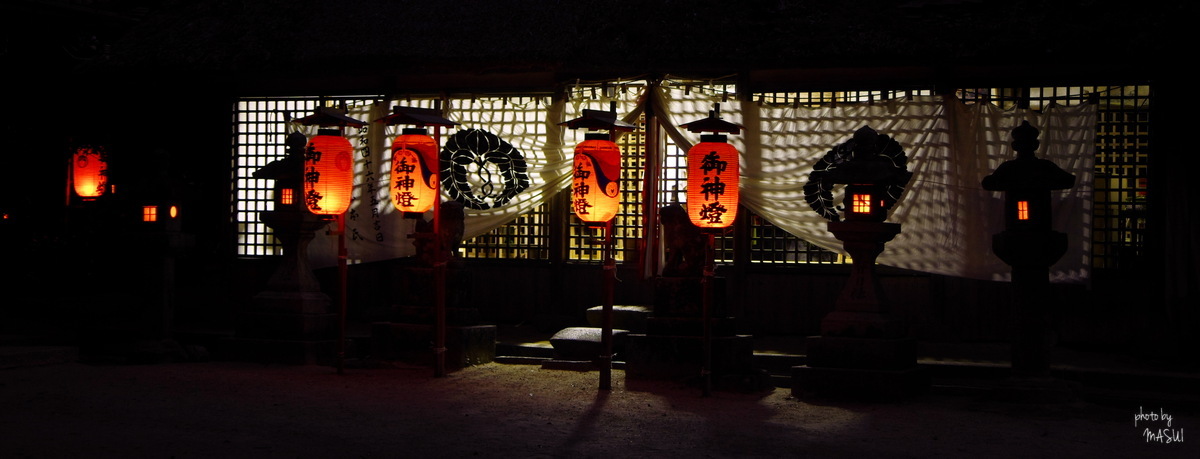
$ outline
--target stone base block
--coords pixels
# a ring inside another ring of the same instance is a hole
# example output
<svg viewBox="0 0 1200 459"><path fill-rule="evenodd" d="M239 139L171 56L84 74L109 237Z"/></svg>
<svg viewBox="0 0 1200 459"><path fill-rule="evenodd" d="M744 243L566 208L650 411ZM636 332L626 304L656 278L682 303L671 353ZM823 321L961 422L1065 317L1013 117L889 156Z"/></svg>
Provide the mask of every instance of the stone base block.
<svg viewBox="0 0 1200 459"><path fill-rule="evenodd" d="M647 319L653 310L645 306L613 305L613 320L612 325L614 329L618 329L627 330L633 333L646 333ZM603 327L603 306L596 306L586 310L586 318L589 324L593 327Z"/></svg>
<svg viewBox="0 0 1200 459"><path fill-rule="evenodd" d="M703 277L656 277L654 281L654 311L656 316L665 317L698 317L702 315L704 298L703 291ZM710 314L715 316L724 315L725 279L721 277L713 277L712 296L710 300Z"/></svg>
<svg viewBox="0 0 1200 459"><path fill-rule="evenodd" d="M647 318L646 334L662 336L685 336L702 337L704 333L704 323L703 318L656 317ZM734 318L724 317L715 317L710 319L712 336L726 337L735 335L736 325Z"/></svg>
<svg viewBox="0 0 1200 459"><path fill-rule="evenodd" d="M704 341L702 337L690 336L672 336L637 334L629 334L626 344L625 365L626 376L636 378L682 380L700 376L704 361ZM711 368L713 376L754 374L753 363L753 338L746 335L715 337L711 340Z"/></svg>
<svg viewBox="0 0 1200 459"><path fill-rule="evenodd" d="M255 311L239 311L236 321L235 330L237 338L254 339L309 341L330 339L336 337L337 323L337 314L321 314Z"/></svg>
<svg viewBox="0 0 1200 459"><path fill-rule="evenodd" d="M294 340L272 339L255 339L235 338L227 341L222 346L230 359L238 361L270 363L297 365L335 365L337 360L336 345L336 339L330 340Z"/></svg>
<svg viewBox="0 0 1200 459"><path fill-rule="evenodd" d="M598 358L604 351L602 341L602 329L593 327L567 327L554 335L548 340L554 349L556 359L583 361L589 361ZM630 333L626 330L613 329L612 333L613 339L613 351L615 355L624 353L626 336Z"/></svg>
<svg viewBox="0 0 1200 459"><path fill-rule="evenodd" d="M1075 392L1067 382L1056 378L1048 377L1011 377L995 388L991 394L992 398L1009 402L1055 404L1072 402L1076 400Z"/></svg>
<svg viewBox="0 0 1200 459"><path fill-rule="evenodd" d="M807 364L812 367L892 370L906 369L916 365L917 355L917 343L915 339L906 338L898 339L879 339L814 336L807 339Z"/></svg>
<svg viewBox="0 0 1200 459"><path fill-rule="evenodd" d="M928 374L918 367L891 370L813 367L805 365L793 367L792 392L793 396L801 398L815 395L860 400L888 400L901 398L923 392L928 388L930 382Z"/></svg>
<svg viewBox="0 0 1200 459"><path fill-rule="evenodd" d="M434 326L427 324L410 324L382 322L372 324L371 331L372 355L375 359L399 361L419 365L434 366ZM495 359L496 345L496 326L492 325L446 327L446 349L445 364L448 369L457 369L491 362Z"/></svg>

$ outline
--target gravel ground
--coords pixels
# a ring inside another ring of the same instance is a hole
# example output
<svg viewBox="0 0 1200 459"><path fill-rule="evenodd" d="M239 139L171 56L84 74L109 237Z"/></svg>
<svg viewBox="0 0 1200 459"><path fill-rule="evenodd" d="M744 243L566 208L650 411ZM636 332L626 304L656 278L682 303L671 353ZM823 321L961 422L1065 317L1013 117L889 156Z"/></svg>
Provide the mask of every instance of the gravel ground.
<svg viewBox="0 0 1200 459"><path fill-rule="evenodd" d="M1134 421L1138 411L1171 414L1171 430L1191 434L1198 424L1196 414L1170 413L1171 407L1101 406L1085 403L1038 405L985 401L974 397L930 394L892 403L858 403L796 400L786 388L750 393L716 391L704 398L697 388L670 381L626 380L622 371L613 371L613 390L597 391L598 373L555 370L526 365L486 364L434 378L428 368L347 369L343 376L329 367L212 362L151 365L90 365L74 363L0 370L0 457L125 457L680 457L1200 457L1200 439L1146 441L1144 428L1169 428L1164 419Z"/></svg>

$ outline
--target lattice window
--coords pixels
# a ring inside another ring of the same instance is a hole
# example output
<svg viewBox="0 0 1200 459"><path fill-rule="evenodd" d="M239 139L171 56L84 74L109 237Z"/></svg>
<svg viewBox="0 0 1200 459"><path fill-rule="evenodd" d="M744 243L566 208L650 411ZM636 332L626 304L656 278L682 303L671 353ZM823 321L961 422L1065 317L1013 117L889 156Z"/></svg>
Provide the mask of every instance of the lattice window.
<svg viewBox="0 0 1200 459"><path fill-rule="evenodd" d="M460 254L465 258L505 259L551 259L550 231L551 221L551 216L548 205L544 204L533 211L522 215L515 220L492 231L463 242L460 246Z"/></svg>
<svg viewBox="0 0 1200 459"><path fill-rule="evenodd" d="M234 107L233 119L232 200L232 215L236 230L236 251L238 256L257 256L280 255L283 247L265 224L261 223L260 213L274 210L273 184L271 180L253 178L254 172L271 162L286 157L286 137L289 132L287 124L289 118L297 118L311 114L322 101L317 97L307 98L247 98L239 100ZM355 99L324 100L326 104L361 104L369 102Z"/></svg>

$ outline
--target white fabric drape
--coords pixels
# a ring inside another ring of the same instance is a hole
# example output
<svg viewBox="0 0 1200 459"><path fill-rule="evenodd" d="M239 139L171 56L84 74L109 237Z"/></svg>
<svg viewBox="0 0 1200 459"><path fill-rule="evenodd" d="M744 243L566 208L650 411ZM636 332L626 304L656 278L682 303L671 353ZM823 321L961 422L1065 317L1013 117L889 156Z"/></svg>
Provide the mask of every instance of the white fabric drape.
<svg viewBox="0 0 1200 459"><path fill-rule="evenodd" d="M480 129L494 134L520 151L526 162L530 186L505 206L480 210L466 209L464 239L484 234L534 209L555 193L569 185L573 145L564 136L565 128L558 125L564 118L566 101L547 97L480 97L448 100L444 111L446 118L459 123L435 136L434 128L429 128L429 135L437 137L444 144L449 135L460 129ZM347 218L347 257L354 262L370 262L412 256L416 253L411 236L415 231L417 220L405 217L394 208L389 195L391 155L390 142L403 126L389 127L372 122L367 128L348 135L357 149L355 197ZM374 121L387 115L395 105L425 108L434 108L431 100L382 101L366 106L352 107L347 114L363 121ZM318 236L309 246L311 264L315 267L331 266L336 263L336 237L327 234ZM432 210L424 218L432 220Z"/></svg>
<svg viewBox="0 0 1200 459"><path fill-rule="evenodd" d="M495 134L522 152L529 166L530 187L505 207L467 211L465 238L483 234L530 211L569 185L573 146L584 136L558 124L580 115L582 108L605 109L614 101L626 122L636 118L646 103L653 103L665 137L685 152L700 136L677 128L680 124L706 117L714 102L721 102L722 118L745 126L745 132L728 138L741 152L741 203L773 224L798 237L833 251L841 251L841 245L826 228L826 221L808 207L801 190L817 160L864 125L896 139L904 148L913 177L888 219L902 225L902 231L879 258L881 264L925 272L981 279L1006 280L1010 269L991 253L991 236L1003 229L1000 193L984 191L979 183L1001 163L1016 156L1009 145L1011 129L1026 119L1041 131L1038 156L1051 160L1076 177L1076 187L1055 193L1055 229L1069 234L1068 254L1051 270L1053 282L1082 282L1088 278L1096 106L1051 107L1040 114L1029 110L1003 110L988 104L965 104L951 97L928 96L874 103L815 108L742 102L714 92L665 84L657 91L622 89L588 100L580 97L476 98L447 100L446 117L462 124L454 129L481 129ZM349 255L353 261L374 261L414 255L411 238L415 223L394 210L388 194L391 132L376 122L351 137L359 151L357 195L347 221ZM350 115L370 122L387 114L392 105L433 106L431 101L398 102L390 101L352 109ZM332 266L335 241L331 236L318 237L309 248L314 266ZM835 201L841 203L840 189L835 189Z"/></svg>
<svg viewBox="0 0 1200 459"><path fill-rule="evenodd" d="M826 222L804 202L802 189L815 162L836 145L848 141L856 130L866 125L897 140L904 147L913 177L888 219L902 225L902 233L889 243L877 262L882 264L925 272L989 280L1008 280L1010 268L991 253L991 236L1003 230L1001 193L982 190L981 181L1002 162L1016 157L1009 144L1011 129L1027 120L1041 131L1038 156L1051 160L1076 177L1076 187L1055 193L1054 228L1069 235L1068 253L1052 268L1051 279L1056 282L1082 282L1089 278L1095 106L1052 107L1041 114L1028 110L1002 110L990 104L964 104L953 98L930 96L868 104L853 104L819 108L774 106L725 100L693 90L690 96L676 87L663 96L674 120L692 120L704 116L714 102L722 101L723 119L746 126L745 135L728 137L742 152L741 202L773 224L798 237L825 248L844 253L839 242L827 229ZM676 130L669 135L684 149L699 140L699 135ZM835 202L841 203L840 187L835 190Z"/></svg>

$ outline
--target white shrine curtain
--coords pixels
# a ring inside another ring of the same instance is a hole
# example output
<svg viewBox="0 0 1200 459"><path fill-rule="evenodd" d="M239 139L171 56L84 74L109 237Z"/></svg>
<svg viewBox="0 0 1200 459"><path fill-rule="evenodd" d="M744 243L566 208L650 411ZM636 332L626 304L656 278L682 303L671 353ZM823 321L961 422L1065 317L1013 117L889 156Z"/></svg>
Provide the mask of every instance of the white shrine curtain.
<svg viewBox="0 0 1200 459"><path fill-rule="evenodd" d="M611 101L628 122L637 117L645 103L654 103L664 135L685 152L700 136L677 128L680 124L706 117L714 102L720 102L723 119L745 126L744 133L728 138L742 153L741 202L775 225L800 238L837 252L842 246L826 229L826 221L808 207L801 190L814 163L834 146L850 139L854 131L865 125L896 139L904 148L913 177L888 219L901 224L903 229L878 259L881 264L925 272L981 279L1006 280L1010 269L991 253L991 236L1003 229L1000 193L984 191L979 183L1003 161L1016 157L1009 145L1011 129L1026 119L1041 131L1038 157L1049 159L1076 176L1076 187L1056 193L1054 228L1069 235L1068 253L1051 269L1053 282L1082 282L1089 278L1093 152L1096 111L1093 105L1050 108L1041 113L1025 110L1002 110L988 104L965 104L951 97L934 96L817 108L748 103L710 91L666 84L647 96L641 85L584 97L568 90L568 97L488 97L448 99L445 116L461 124L442 133L442 143L454 130L479 129L491 132L521 151L529 167L530 187L505 206L483 210L467 209L464 238L484 234L541 205L556 192L569 186L573 146L584 136L557 124L580 115L582 108L607 109ZM349 257L357 261L375 261L414 255L411 238L416 220L402 218L390 202L388 190L392 129L374 123L351 140L359 150L357 194L347 221ZM392 105L432 107L432 101L389 101L353 108L349 114L363 120L374 120L388 114ZM309 248L314 267L333 265L336 239L320 235Z"/></svg>
<svg viewBox="0 0 1200 459"><path fill-rule="evenodd" d="M1096 106L1051 107L1042 113L1025 110L1003 110L988 104L965 104L952 97L928 96L866 104L845 104L833 107L811 108L739 102L701 91L666 88L660 101L667 111L663 127L681 148L688 149L700 136L673 127L706 116L714 102L720 102L723 119L745 126L745 135L728 138L742 153L741 202L775 225L804 240L844 254L840 242L826 229L826 222L804 202L802 189L814 164L834 146L848 141L856 130L866 125L897 140L908 155L908 169L915 174L887 220L902 224L902 231L877 259L881 264L925 272L989 280L1008 280L1010 268L991 253L991 235L1003 230L1001 193L983 190L980 184L999 164L1016 156L1010 145L1010 130L1027 120L1041 131L1038 157L1051 160L1076 177L1075 188L1054 192L1054 228L1069 235L1068 253L1050 270L1054 282L1084 282L1089 277L1094 146ZM835 202L841 203L840 187L835 190Z"/></svg>

